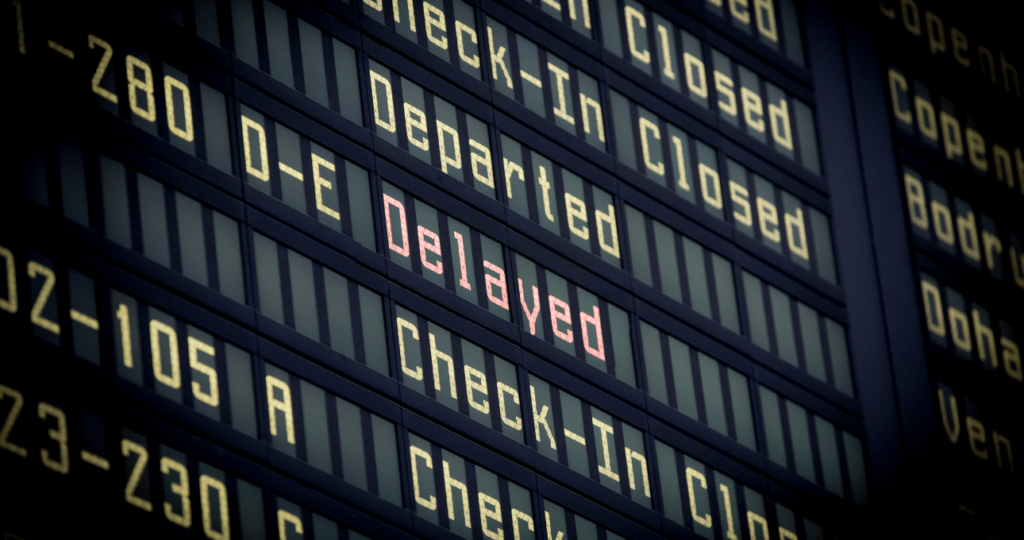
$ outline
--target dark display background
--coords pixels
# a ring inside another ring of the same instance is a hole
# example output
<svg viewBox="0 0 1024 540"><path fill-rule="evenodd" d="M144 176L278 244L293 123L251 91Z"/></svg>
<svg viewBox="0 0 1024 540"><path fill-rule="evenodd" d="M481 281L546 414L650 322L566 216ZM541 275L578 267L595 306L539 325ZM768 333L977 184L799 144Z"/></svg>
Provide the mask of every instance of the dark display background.
<svg viewBox="0 0 1024 540"><path fill-rule="evenodd" d="M183 0L155 6L17 1L2 11L8 93L7 179L0 190L0 528L10 538L48 538L99 530L110 536L229 538L835 538L909 535L973 538L1018 538L1024 493L1015 466L1024 466L1019 344L1024 280L1024 170L1019 91L1001 59L1024 70L1010 7L897 1L843 8L812 0L775 2L778 46L728 12L736 3L591 0L589 29L579 2L451 0L417 10L417 31L409 30L409 3L320 2ZM926 198L948 206L954 228L973 211L980 244L989 230L1003 250L976 260L960 235L952 245L917 215L907 172L926 185ZM985 138L987 172L973 166L965 131L962 157L922 135L914 97L922 95ZM965 331L954 340L955 315L941 314L947 335L938 335L924 282L936 283L944 305L964 312ZM707 97L684 83L683 50L706 66ZM663 73L659 27L672 37L679 86ZM741 86L763 101L761 133L744 117ZM729 115L712 71L734 77L738 114ZM636 47L648 47L653 68L629 53L628 24L647 21ZM788 100L790 149L768 111L779 99ZM507 47L508 83L488 46L488 26ZM1011 182L997 175L993 142L1008 150ZM970 67L953 55L952 26L965 34ZM891 67L908 80L908 100L892 99ZM927 41L939 18L945 33L943 51ZM913 5L920 17L920 37L902 21ZM540 88L516 70L541 70ZM993 53L994 75L984 64L978 45ZM978 321L993 331L989 350Z"/></svg>

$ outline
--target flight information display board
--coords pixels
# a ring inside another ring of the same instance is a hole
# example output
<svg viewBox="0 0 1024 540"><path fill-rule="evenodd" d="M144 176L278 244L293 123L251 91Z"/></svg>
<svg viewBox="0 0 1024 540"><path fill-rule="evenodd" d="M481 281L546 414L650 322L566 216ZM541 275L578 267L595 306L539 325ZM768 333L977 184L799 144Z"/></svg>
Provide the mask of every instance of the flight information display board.
<svg viewBox="0 0 1024 540"><path fill-rule="evenodd" d="M1016 338L1024 264L1016 199L1024 195L1024 158L1007 120L919 57L967 67L978 63L1008 111L1020 111L1014 56L949 25L956 15L907 0L841 12L814 0L178 0L142 4L14 0L4 12L12 126L5 151L11 172L0 193L0 467L4 480L0 528L8 538L50 538L92 529L109 534L224 539L366 538L565 539L676 538L809 540L874 535L911 492L921 519L1012 537L1020 529L1004 514L1022 500L1013 460L1024 444L1017 416L1022 367Z"/></svg>
<svg viewBox="0 0 1024 540"><path fill-rule="evenodd" d="M930 505L947 515L962 536L1010 538L1023 533L1014 516L1024 496L1016 466L1021 463L1024 434L1017 414L1024 406L1021 396L1020 328L1024 322L1019 306L1024 280L1020 203L1024 195L1022 141L1012 126L1021 113L1020 48L1000 29L1001 6L979 6L976 11L950 3L881 3L868 15L888 36L879 42L878 69L885 89L886 109L892 135L890 184L900 191L902 235L896 245L883 246L882 251L898 249L910 265L914 292L892 302L916 300L918 316L913 319L918 339L905 348L911 367L896 373L901 396L914 396L922 419L930 417L932 445L918 452L919 460L907 482L931 494L916 505ZM941 480L933 471L944 470Z"/></svg>

